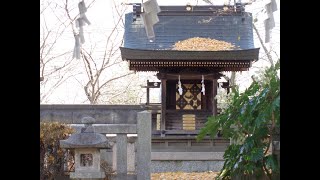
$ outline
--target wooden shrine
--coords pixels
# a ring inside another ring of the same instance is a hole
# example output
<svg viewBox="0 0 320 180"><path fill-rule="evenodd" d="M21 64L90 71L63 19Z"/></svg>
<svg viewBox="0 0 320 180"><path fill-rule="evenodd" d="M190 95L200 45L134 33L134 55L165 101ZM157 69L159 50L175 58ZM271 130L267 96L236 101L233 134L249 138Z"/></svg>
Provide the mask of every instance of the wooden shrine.
<svg viewBox="0 0 320 180"><path fill-rule="evenodd" d="M126 15L125 43L124 47L120 47L122 59L129 62L129 69L134 71L157 72L157 77L161 83L161 110L160 129L153 128L153 134L165 136L170 135L196 135L204 125L208 116L214 115L218 115L217 100L214 98L217 94L218 85L217 81L222 75L222 71L248 71L254 61L258 60L259 52L259 48L254 48L253 44L252 25L252 19L244 10L226 12L222 14L218 14L219 10L223 10L224 6L194 6L191 13L182 6L160 6L159 21L154 27L156 38L154 42L149 42L144 33L143 24L139 23L139 19L131 20L132 14ZM240 47L242 49L234 50L212 51L190 51L172 50L172 45L179 40L183 40L194 36L199 36L218 39L230 42ZM209 20L214 16L214 20L204 23L199 23L205 20ZM181 84L181 89L179 89L179 80ZM240 35L242 39L238 39Z"/></svg>
<svg viewBox="0 0 320 180"><path fill-rule="evenodd" d="M240 50L232 51L185 51L163 50L146 50L130 49L121 47L121 52L124 59L129 61L130 70L139 71L157 71L157 77L161 82L161 116L160 133L165 134L197 134L204 125L209 115L217 115L218 111L217 106L217 101L213 98L216 96L218 87L217 80L222 76L221 71L247 71L251 66L251 62L258 58L259 49ZM179 76L183 91L181 95L179 94L178 87ZM205 92L201 92L202 88L202 79L204 80ZM220 57L217 59L217 54Z"/></svg>

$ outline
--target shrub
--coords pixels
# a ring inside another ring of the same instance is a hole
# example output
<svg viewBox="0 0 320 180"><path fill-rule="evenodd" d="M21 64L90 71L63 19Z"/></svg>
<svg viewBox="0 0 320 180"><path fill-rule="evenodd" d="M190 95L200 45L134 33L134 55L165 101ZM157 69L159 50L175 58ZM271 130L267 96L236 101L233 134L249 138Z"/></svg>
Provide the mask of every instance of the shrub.
<svg viewBox="0 0 320 180"><path fill-rule="evenodd" d="M278 70L280 70L280 61L278 61L275 66L265 70L263 78L263 81L253 81L249 88L244 91L246 92L240 93L235 87L233 90L233 95L230 103L226 110L217 116L213 116L209 117L204 128L202 128L198 136L198 141L208 134L214 137L220 129L225 138L230 138L235 142L229 146L225 152L224 157L225 160L223 168L217 179L231 179L235 177L239 177L242 179L251 178L257 176L258 179L265 177L269 179L279 179L280 171L280 165L277 159L276 153L269 153L272 141L279 141L280 117L280 79L277 74Z"/></svg>
<svg viewBox="0 0 320 180"><path fill-rule="evenodd" d="M40 122L40 180L50 180L59 175L63 175L65 171L64 166L67 161L72 161L73 155L69 156L71 152L67 150L59 148L59 140L67 139L70 134L74 132L74 129L65 124L57 122ZM70 159L65 157L72 157Z"/></svg>

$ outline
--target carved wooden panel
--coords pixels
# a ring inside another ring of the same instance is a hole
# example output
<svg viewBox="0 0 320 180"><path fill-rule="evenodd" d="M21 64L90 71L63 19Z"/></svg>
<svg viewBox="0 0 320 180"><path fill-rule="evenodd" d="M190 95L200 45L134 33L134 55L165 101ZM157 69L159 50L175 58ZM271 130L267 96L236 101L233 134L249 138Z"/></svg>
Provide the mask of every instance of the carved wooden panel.
<svg viewBox="0 0 320 180"><path fill-rule="evenodd" d="M176 109L183 110L190 110L201 109L201 84L197 84L193 83L195 84L182 84L183 93L180 95L178 90L178 86L176 83Z"/></svg>

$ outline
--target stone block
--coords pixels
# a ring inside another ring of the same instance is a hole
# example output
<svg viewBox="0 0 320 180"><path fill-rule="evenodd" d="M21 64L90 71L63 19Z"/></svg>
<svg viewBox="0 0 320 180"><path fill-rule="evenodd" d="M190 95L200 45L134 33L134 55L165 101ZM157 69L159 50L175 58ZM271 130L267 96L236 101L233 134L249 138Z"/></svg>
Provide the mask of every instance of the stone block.
<svg viewBox="0 0 320 180"><path fill-rule="evenodd" d="M127 135L125 134L117 134L117 139L116 137L117 143L117 152L116 156L117 160L117 171L116 169L117 174L127 174Z"/></svg>
<svg viewBox="0 0 320 180"><path fill-rule="evenodd" d="M137 134L138 138L137 143L137 179L140 180L150 180L151 176L150 172L151 158L151 113L147 111L142 111L137 114Z"/></svg>

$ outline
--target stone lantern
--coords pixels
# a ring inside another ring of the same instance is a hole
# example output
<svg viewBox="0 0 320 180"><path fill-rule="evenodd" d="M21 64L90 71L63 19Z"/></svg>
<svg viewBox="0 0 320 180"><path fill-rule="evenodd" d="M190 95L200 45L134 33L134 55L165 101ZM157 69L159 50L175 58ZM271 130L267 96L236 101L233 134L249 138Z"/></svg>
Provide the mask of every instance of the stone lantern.
<svg viewBox="0 0 320 180"><path fill-rule="evenodd" d="M95 119L91 117L84 117L81 121L86 127L82 128L80 133L76 133L71 135L68 139L64 140L60 140L60 147L67 149L75 149L75 172L70 172L70 178L91 179L100 179L105 178L105 173L100 170L100 149L110 149L111 147L105 135L100 134L94 132L94 129L92 125L95 121Z"/></svg>

